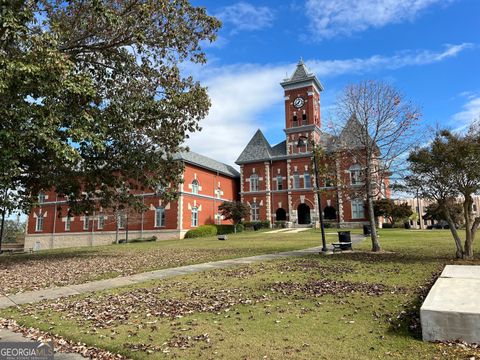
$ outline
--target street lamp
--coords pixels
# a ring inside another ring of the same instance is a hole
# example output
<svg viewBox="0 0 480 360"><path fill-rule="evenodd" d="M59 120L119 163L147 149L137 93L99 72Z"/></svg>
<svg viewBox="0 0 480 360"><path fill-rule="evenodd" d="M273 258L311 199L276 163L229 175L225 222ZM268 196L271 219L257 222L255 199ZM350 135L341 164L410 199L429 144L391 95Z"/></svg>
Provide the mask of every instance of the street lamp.
<svg viewBox="0 0 480 360"><path fill-rule="evenodd" d="M315 149L312 149L314 166L316 186L316 191L317 199L319 210L319 215L321 231L322 243L322 252L325 253L328 251L326 244L325 232L324 227L323 208L321 199L319 186L320 186L318 171L317 165L317 161ZM307 137L303 136L300 136L297 144L297 148L301 148L305 146L306 147L309 142Z"/></svg>

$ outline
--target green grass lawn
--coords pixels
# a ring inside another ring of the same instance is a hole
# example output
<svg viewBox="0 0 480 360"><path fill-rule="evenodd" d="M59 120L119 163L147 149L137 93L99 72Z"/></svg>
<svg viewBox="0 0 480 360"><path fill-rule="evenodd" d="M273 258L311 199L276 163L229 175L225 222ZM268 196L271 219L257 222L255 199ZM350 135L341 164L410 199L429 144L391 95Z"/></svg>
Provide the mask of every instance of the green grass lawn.
<svg viewBox="0 0 480 360"><path fill-rule="evenodd" d="M320 234L312 231L303 232L300 236L296 234L267 234L263 231L254 232L252 231L229 235L228 241L220 241L213 237L200 238L102 246L46 250L33 255L0 256L0 294L9 294L31 290L82 283L91 280L96 280L160 269L232 258L299 249L320 245ZM333 240L335 235L327 235Z"/></svg>
<svg viewBox="0 0 480 360"><path fill-rule="evenodd" d="M313 256L278 260L255 265L211 271L97 293L40 303L2 311L0 316L15 319L22 325L36 328L136 359L200 358L205 359L466 359L480 356L480 351L455 345L425 343L420 340L418 309L433 280L447 263L466 263L452 260L454 246L448 231L412 231L387 229L380 231L383 253L371 254L367 240L355 246L356 252L336 254L332 256ZM295 234L296 241L310 241L307 246L312 246L318 239L318 231ZM248 234L247 243L262 234ZM480 264L479 256L469 263ZM475 251L480 252L478 244Z"/></svg>

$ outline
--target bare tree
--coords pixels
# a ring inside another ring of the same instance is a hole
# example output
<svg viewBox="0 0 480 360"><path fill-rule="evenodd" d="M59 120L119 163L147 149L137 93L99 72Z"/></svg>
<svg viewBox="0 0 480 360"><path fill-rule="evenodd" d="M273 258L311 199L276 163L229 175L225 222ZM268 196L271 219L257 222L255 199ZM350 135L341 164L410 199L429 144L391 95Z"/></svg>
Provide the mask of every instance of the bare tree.
<svg viewBox="0 0 480 360"><path fill-rule="evenodd" d="M380 197L386 196L385 191L389 184L389 177L393 170L398 168L403 156L413 146L413 127L419 120L420 114L417 108L392 86L386 83L375 81L364 81L360 83L347 86L338 99L336 108L338 116L345 124L339 136L338 145L340 153L356 160L361 169L360 176L362 181L357 181L356 185L350 184L349 189L352 194L363 197L366 201L366 206L371 227L372 252L381 250L375 226L374 201Z"/></svg>

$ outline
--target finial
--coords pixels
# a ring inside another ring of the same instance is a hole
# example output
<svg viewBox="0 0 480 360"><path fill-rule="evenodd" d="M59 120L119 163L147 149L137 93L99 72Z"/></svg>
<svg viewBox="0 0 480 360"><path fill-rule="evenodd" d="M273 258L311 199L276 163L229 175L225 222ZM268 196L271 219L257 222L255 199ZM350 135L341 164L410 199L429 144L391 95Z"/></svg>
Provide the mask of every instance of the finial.
<svg viewBox="0 0 480 360"><path fill-rule="evenodd" d="M303 64L304 62L303 61L303 57L300 57L299 64Z"/></svg>

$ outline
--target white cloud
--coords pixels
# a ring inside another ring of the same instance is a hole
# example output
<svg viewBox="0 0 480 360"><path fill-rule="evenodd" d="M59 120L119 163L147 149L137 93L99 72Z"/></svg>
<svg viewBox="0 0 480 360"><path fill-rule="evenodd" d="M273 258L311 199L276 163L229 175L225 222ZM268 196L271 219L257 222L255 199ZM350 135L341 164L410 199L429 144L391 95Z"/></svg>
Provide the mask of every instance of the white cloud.
<svg viewBox="0 0 480 360"><path fill-rule="evenodd" d="M239 2L232 5L222 8L220 12L216 14L225 24L233 25L235 31L243 30L248 31L253 31L258 30L272 26L275 16L273 11L269 8L265 6L260 6L256 7L248 2Z"/></svg>
<svg viewBox="0 0 480 360"><path fill-rule="evenodd" d="M285 78L286 73L291 74L297 64L290 64L268 64L264 65L248 64L241 64L225 66L211 66L189 69L202 83L208 87L212 103L209 115L201 123L202 131L191 135L188 144L192 150L226 163L233 164L257 128L274 127L283 128L283 117L272 119L262 119L261 114L275 106L282 110L283 96L279 83ZM396 69L401 67L425 65L441 61L454 56L471 46L470 44L447 45L442 51L405 51L389 57L377 55L366 58L335 60L315 60L307 61L307 65L311 71L316 73L320 80L346 74L361 74L384 69ZM322 114L325 114L325 108L322 108Z"/></svg>
<svg viewBox="0 0 480 360"><path fill-rule="evenodd" d="M468 96L468 100L463 106L461 111L453 115L452 119L454 123L457 128L456 130L461 130L466 128L475 120L480 120L480 95L476 95L470 94Z"/></svg>
<svg viewBox="0 0 480 360"><path fill-rule="evenodd" d="M307 0L306 5L306 14L310 21L310 26L312 31L319 39L324 38L329 38L341 35L349 35L356 32L360 32L370 28L379 28L391 23L399 23L415 19L421 11L435 4L446 4L453 0Z"/></svg>

